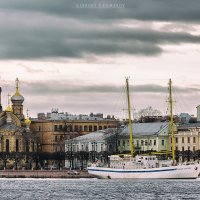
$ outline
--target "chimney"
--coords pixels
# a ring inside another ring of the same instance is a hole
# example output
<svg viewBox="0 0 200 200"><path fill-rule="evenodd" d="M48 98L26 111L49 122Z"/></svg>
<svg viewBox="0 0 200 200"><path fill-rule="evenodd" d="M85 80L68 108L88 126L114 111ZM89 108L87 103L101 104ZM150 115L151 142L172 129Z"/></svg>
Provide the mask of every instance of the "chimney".
<svg viewBox="0 0 200 200"><path fill-rule="evenodd" d="M0 112L2 112L2 108L1 99L2 88L0 86Z"/></svg>

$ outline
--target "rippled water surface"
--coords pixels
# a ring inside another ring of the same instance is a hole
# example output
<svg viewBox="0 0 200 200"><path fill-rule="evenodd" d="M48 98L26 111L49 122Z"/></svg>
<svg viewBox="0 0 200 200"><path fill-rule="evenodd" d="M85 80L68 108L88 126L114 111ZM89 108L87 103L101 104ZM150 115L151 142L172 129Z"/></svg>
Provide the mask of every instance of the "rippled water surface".
<svg viewBox="0 0 200 200"><path fill-rule="evenodd" d="M200 179L194 180L110 180L88 179L0 179L0 200L19 199L27 200L52 199L88 200L94 199L98 200L101 199L105 199L109 200L112 199L116 200L127 199L139 199L143 200L148 199L156 199L171 200L186 199L190 200L195 199L200 199Z"/></svg>

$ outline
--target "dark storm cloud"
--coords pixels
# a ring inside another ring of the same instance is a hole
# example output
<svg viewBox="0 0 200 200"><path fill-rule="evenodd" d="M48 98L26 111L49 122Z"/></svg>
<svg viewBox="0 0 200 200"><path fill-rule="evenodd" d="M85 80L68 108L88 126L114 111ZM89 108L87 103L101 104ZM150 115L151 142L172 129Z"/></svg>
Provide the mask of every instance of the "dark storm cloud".
<svg viewBox="0 0 200 200"><path fill-rule="evenodd" d="M200 11L200 1L191 1L181 0L177 1L139 0L107 0L105 2L120 3L125 3L126 7L122 8L103 9L81 8L76 7L77 3L84 3L104 2L103 0L60 0L56 1L52 0L29 0L9 0L0 2L0 59L39 59L62 58L84 58L92 56L116 55L118 56L122 54L154 56L160 55L163 51L162 46L164 44L199 43L200 37L189 34L185 32L155 31L148 28L138 29L123 27L119 26L118 22L129 19L167 21L199 21Z"/></svg>
<svg viewBox="0 0 200 200"><path fill-rule="evenodd" d="M66 17L85 19L101 19L99 20L106 19L104 20L113 19L131 19L146 20L169 21L200 21L200 0L167 0L169 1L163 0L56 0L28 0L7 0L0 2L0 8L12 11L15 10L27 12L32 12L45 13L51 15L56 15ZM86 8L77 8L76 5L82 3L90 4L93 3L120 3L125 4L125 8L98 9Z"/></svg>
<svg viewBox="0 0 200 200"><path fill-rule="evenodd" d="M27 29L23 26L13 27L13 25L7 25L2 29L0 31L0 59L31 59L64 57L69 58L82 58L91 55L117 55L121 54L140 55L157 55L161 54L163 50L161 45L166 44L195 43L200 43L200 37L182 32L175 33L154 31L154 30L137 29L115 26L103 25L99 26L95 24L88 24L87 30L78 26L79 24L72 25L70 21L66 21L66 24L62 19L61 24L52 24L46 27L46 21L40 23L36 26L31 26Z"/></svg>

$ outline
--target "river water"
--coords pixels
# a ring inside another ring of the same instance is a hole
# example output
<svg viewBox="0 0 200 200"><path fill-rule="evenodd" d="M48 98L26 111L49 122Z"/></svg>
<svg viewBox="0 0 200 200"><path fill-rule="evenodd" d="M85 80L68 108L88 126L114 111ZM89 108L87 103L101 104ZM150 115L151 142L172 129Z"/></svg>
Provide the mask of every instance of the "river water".
<svg viewBox="0 0 200 200"><path fill-rule="evenodd" d="M6 179L2 178L4 179L0 179L0 200L9 200L13 199L32 200L62 200L66 199L73 200L112 200L110 199L119 200L131 200L135 199L148 200L155 200L159 199L166 200L179 200L186 199L190 200L194 199L196 200L200 200L200 179L192 180L111 180L89 179Z"/></svg>

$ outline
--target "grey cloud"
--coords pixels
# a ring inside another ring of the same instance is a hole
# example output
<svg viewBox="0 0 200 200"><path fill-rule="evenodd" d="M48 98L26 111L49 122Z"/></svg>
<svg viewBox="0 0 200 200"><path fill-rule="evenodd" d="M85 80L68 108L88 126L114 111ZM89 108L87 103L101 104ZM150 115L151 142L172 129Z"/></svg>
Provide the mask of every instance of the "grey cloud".
<svg viewBox="0 0 200 200"><path fill-rule="evenodd" d="M82 113L87 114L91 112L102 112L105 114L111 114L118 115L120 111L124 108L123 106L124 98L120 103L121 94L125 92L125 89L123 85L86 85L78 84L78 81L74 82L66 81L51 81L46 82L39 81L37 82L20 82L20 90L21 94L25 97L24 107L31 109L31 116L36 116L36 113L41 112L49 112L53 108L60 108L60 111L63 111L77 114ZM153 106L153 107L162 111L167 109L162 107L164 101L164 97L168 95L168 88L157 84L147 84L143 85L130 85L131 94L134 96L134 106L138 110L145 107L149 105ZM191 102L189 110L194 110L195 106L199 104L198 100L200 95L200 89L197 87L186 87L188 88L178 87L176 85L172 87L175 94L184 97L184 102ZM3 95L1 96L5 99L8 92L12 95L15 91L14 82L2 82ZM186 112L184 105L182 110L178 112ZM182 103L183 100L179 98L178 104ZM4 109L6 106L4 104Z"/></svg>
<svg viewBox="0 0 200 200"><path fill-rule="evenodd" d="M36 0L14 0L8 0L0 2L1 9L12 10L10 11L16 10L22 12L29 12L44 13L50 15L56 15L66 17L76 18L83 19L97 19L101 20L116 19L133 19L144 20L173 21L200 21L200 4L199 0L190 0L192 1L184 0L173 0L168 1L160 0L109 0L105 1L99 0L56 0L58 1L50 0L42 0L44 1ZM124 3L126 8L97 9L85 8L77 8L76 5L78 3L106 3Z"/></svg>
<svg viewBox="0 0 200 200"><path fill-rule="evenodd" d="M194 43L200 43L200 36L195 36L188 33L181 32L175 33L156 31L152 30L124 28L113 25L112 26L106 25L98 26L89 24L88 29L79 28L77 24L73 25L68 20L64 25L62 20L62 24L59 26L50 25L49 27L42 27L42 23L39 27L29 27L27 30L24 26L12 27L8 26L0 30L0 59L31 59L54 58L83 58L92 55L118 55L122 54L139 55L158 55L163 52L162 45L165 44ZM13 38L13 32L15 33ZM43 22L45 25L46 21Z"/></svg>
<svg viewBox="0 0 200 200"><path fill-rule="evenodd" d="M93 0L69 0L61 0L57 1L51 0L42 0L44 1L34 0L29 1L23 0L17 0L13 1L9 0L0 2L0 15L1 13L0 24L1 27L0 32L0 59L44 59L67 58L84 58L92 56L119 55L123 54L136 55L157 56L163 53L162 44L200 43L200 36L191 35L186 32L154 31L149 28L143 29L124 28L119 26L119 21L127 21L132 19L145 20L156 20L175 21L180 19L182 21L198 20L200 14L199 10L200 6L200 1L195 1L177 0L172 2L167 1L147 0L119 0L119 2L125 2L127 8L99 9L87 9L76 8L75 5L78 2L96 2Z"/></svg>
<svg viewBox="0 0 200 200"><path fill-rule="evenodd" d="M89 85L77 84L78 81L74 82L67 81L62 80L62 81L49 80L48 82L38 81L40 82L20 82L21 84L21 92L28 95L34 96L34 95L38 96L43 95L52 95L52 96L56 95L60 95L60 96L69 94L96 93L104 94L111 93L121 93L125 91L125 86L121 85L98 85L92 84L94 85ZM168 87L163 86L155 84L145 84L141 85L130 85L130 91L134 93L168 93ZM173 86L173 90L176 92L181 92L179 93L186 94L200 92L200 88L196 87L189 87L185 88L181 87ZM2 85L2 89L5 86L11 90L12 86L14 83L7 83ZM13 90L14 90L14 86L13 86Z"/></svg>

